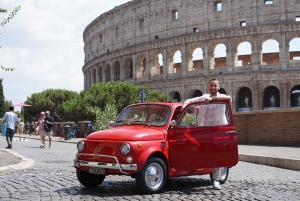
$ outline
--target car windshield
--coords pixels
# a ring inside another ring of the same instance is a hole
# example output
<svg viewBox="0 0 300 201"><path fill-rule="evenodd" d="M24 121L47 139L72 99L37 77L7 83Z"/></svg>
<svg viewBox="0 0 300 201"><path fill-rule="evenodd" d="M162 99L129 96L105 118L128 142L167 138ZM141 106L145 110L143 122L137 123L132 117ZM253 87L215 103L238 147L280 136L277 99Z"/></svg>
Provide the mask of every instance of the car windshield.
<svg viewBox="0 0 300 201"><path fill-rule="evenodd" d="M165 125L169 117L170 113L170 107L161 105L154 105L146 104L144 105L136 105L129 107L120 114L114 125L116 126L123 125L142 124L146 124L156 126L161 126Z"/></svg>

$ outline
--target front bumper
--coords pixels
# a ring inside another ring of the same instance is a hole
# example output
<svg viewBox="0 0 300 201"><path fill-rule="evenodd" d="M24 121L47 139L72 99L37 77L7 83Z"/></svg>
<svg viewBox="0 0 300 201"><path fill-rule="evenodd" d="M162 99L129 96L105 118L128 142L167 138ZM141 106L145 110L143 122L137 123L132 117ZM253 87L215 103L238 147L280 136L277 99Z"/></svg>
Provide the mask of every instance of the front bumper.
<svg viewBox="0 0 300 201"><path fill-rule="evenodd" d="M136 171L138 167L137 168L137 164L120 164L117 158L118 157L113 156L97 154L92 154L78 153L76 154L76 158L74 161L74 166L75 168L84 167L95 167L109 169L117 169L122 173L127 175L131 175L128 173L124 171ZM92 161L78 160L79 156L94 156L98 157L111 158L115 160L116 162L117 163L112 163L98 162Z"/></svg>

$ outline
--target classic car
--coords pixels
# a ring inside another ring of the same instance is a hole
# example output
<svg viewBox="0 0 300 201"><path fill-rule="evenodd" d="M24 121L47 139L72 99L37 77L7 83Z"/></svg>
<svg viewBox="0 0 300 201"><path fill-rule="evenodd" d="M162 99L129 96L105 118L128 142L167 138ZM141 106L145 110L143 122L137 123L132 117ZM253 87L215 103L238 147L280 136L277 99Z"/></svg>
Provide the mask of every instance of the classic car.
<svg viewBox="0 0 300 201"><path fill-rule="evenodd" d="M74 161L77 177L81 184L88 188L96 187L102 183L107 175L126 175L135 178L138 189L147 194L157 193L163 190L168 178L184 176L211 174L214 167L222 167L222 171L220 183L223 184L227 179L229 172L229 168L236 165L238 161L237 138L236 131L233 120L231 105L229 101L211 101L209 106L222 106L226 121L225 125L207 126L203 125L203 119L200 119L200 115L208 106L200 102L191 103L182 110L182 103L160 102L148 102L133 104L126 107L118 116L114 122L110 122L110 128L106 130L97 131L91 134L77 144L78 152Z"/></svg>

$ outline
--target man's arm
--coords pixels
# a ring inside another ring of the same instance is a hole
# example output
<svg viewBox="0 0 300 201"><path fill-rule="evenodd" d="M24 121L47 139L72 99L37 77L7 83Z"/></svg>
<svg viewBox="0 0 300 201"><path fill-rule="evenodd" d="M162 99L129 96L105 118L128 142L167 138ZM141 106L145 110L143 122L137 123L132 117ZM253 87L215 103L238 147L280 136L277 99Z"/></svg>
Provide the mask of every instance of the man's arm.
<svg viewBox="0 0 300 201"><path fill-rule="evenodd" d="M2 122L6 121L7 116L6 112L4 116L1 120L0 118L0 121L4 121Z"/></svg>
<svg viewBox="0 0 300 201"><path fill-rule="evenodd" d="M201 97L196 97L191 99L187 99L184 103L182 107L183 110L186 106L187 105L193 102L202 101L204 99L202 95Z"/></svg>
<svg viewBox="0 0 300 201"><path fill-rule="evenodd" d="M215 100L227 100L232 101L232 100L231 96L223 94L219 94L221 95L215 97Z"/></svg>

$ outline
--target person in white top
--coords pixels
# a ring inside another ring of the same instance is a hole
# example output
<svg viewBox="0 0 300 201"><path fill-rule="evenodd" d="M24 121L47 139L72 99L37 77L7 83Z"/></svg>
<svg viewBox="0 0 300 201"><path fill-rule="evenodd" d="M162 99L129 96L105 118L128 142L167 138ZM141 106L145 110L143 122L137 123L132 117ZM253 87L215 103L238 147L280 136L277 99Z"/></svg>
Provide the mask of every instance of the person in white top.
<svg viewBox="0 0 300 201"><path fill-rule="evenodd" d="M6 136L6 140L8 144L9 145L5 148L12 149L12 141L15 131L15 126L16 122L20 122L21 120L21 115L19 119L16 114L14 112L14 106L9 106L9 110L11 111L5 113L4 117L1 119L0 120L1 121L6 122L7 124Z"/></svg>
<svg viewBox="0 0 300 201"><path fill-rule="evenodd" d="M42 111L40 114L40 116L35 127L35 129L40 136L41 141L42 143L42 137L44 134L44 124L45 112Z"/></svg>
<svg viewBox="0 0 300 201"><path fill-rule="evenodd" d="M182 108L183 109L189 104L193 102L202 101L208 106L202 108L205 108L199 111L201 112L198 115L197 119L199 119L198 125L210 126L217 125L227 125L228 123L225 114L225 105L221 104L209 104L210 101L221 100L232 100L231 96L226 95L218 93L220 89L219 81L216 79L210 79L208 85L208 89L210 92L210 94L205 94L201 96L186 100L183 105ZM212 174L213 184L213 188L217 190L221 190L221 188L219 180L220 180L221 168L214 168Z"/></svg>

